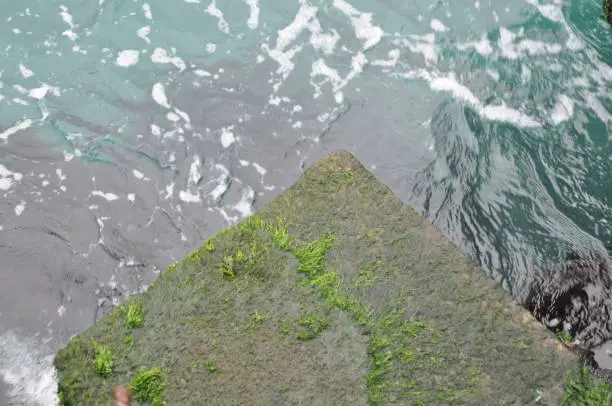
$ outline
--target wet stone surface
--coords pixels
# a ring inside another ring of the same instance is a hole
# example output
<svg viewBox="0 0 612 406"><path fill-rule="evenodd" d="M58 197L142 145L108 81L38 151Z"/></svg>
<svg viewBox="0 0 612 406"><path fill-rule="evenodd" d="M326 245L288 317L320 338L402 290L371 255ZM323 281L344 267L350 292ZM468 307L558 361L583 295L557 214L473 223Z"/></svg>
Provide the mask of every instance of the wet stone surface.
<svg viewBox="0 0 612 406"><path fill-rule="evenodd" d="M424 218L404 204L351 155L342 151L331 154L307 170L296 184L277 197L255 215L205 241L201 248L170 268L144 293L133 297L103 317L98 323L71 341L56 357L61 397L66 404L108 404L114 384L134 384L137 374L159 368L157 397L172 405L272 405L348 405L391 404L395 405L496 404L511 405L558 404L568 372L578 367L578 359L487 275ZM103 346L112 356L111 372L102 375L98 368ZM144 315L140 324L128 322L140 307Z"/></svg>

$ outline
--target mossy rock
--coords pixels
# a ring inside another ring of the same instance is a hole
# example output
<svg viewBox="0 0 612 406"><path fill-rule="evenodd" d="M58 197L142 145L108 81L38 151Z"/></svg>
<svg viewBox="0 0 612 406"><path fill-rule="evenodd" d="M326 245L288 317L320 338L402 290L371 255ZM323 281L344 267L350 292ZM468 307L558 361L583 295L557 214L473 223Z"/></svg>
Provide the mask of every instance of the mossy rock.
<svg viewBox="0 0 612 406"><path fill-rule="evenodd" d="M148 290L118 307L74 339L55 358L61 396L64 405L109 405L113 385L131 385L142 394L134 404L203 405L388 405L502 404L506 405L557 404L563 392L564 379L577 365L576 357L517 304L510 296L420 215L402 203L348 152L333 153L306 171L298 182L254 215L204 242L203 246L164 272ZM101 345L112 353L112 374L100 373L94 365Z"/></svg>

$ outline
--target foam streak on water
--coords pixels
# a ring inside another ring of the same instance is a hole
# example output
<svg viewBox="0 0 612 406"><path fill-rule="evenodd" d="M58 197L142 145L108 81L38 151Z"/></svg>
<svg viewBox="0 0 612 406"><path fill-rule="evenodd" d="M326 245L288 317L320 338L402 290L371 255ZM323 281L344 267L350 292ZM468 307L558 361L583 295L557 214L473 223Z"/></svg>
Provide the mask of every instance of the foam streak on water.
<svg viewBox="0 0 612 406"><path fill-rule="evenodd" d="M9 394L13 402L26 405L54 406L60 404L55 394L56 388L56 381L55 370L52 365L52 356L42 356L40 349L41 343L31 339L26 339L17 335L11 330L0 335L0 375L5 383L9 384L11 388Z"/></svg>

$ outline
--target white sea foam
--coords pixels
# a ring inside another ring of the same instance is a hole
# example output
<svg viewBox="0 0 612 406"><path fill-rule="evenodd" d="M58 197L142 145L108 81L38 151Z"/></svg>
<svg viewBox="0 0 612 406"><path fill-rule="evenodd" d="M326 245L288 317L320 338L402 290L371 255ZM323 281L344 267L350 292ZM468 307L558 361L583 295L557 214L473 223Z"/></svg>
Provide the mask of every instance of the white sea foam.
<svg viewBox="0 0 612 406"><path fill-rule="evenodd" d="M40 87L31 89L28 93L28 95L32 98L40 100L44 98L49 92L56 96L60 96L60 89L57 87L51 86L47 84L43 83Z"/></svg>
<svg viewBox="0 0 612 406"><path fill-rule="evenodd" d="M552 124L556 125L569 120L573 116L574 108L574 103L566 94L562 94L557 97L557 101L553 109L550 114L550 119Z"/></svg>
<svg viewBox="0 0 612 406"><path fill-rule="evenodd" d="M25 119L18 122L12 126L0 133L0 139L5 140L6 140L12 135L13 135L18 132L26 129L30 127L33 123L34 122L30 119Z"/></svg>
<svg viewBox="0 0 612 406"><path fill-rule="evenodd" d="M215 164L213 167L222 173L216 179L211 182L218 184L208 195L215 201L219 200L224 193L228 190L230 184L231 176L229 170L224 166L220 164Z"/></svg>
<svg viewBox="0 0 612 406"><path fill-rule="evenodd" d="M447 76L439 77L433 79L430 83L430 89L437 91L446 91L450 92L458 99L473 105L479 105L480 102L476 96L471 92L469 88L461 84L456 80L455 75L451 73Z"/></svg>
<svg viewBox="0 0 612 406"><path fill-rule="evenodd" d="M30 78L28 77L34 76L34 72L32 71L24 65L23 64L19 64L19 69L21 74L23 78Z"/></svg>
<svg viewBox="0 0 612 406"><path fill-rule="evenodd" d="M210 77L211 75L211 73L205 70L201 69L197 69L193 71L197 76L204 77Z"/></svg>
<svg viewBox="0 0 612 406"><path fill-rule="evenodd" d="M197 156L195 156L190 166L187 178L187 189L179 191L179 199L186 203L197 203L201 202L201 198L200 193L196 188L202 176L202 164L200 158ZM170 190L167 186L167 193L166 198L171 197L174 185L173 183L170 187Z"/></svg>
<svg viewBox="0 0 612 406"><path fill-rule="evenodd" d="M263 186L265 190L269 190L270 191L275 190L276 186L272 185L266 185L264 180L265 176L268 172L266 168L255 162L253 162L252 165L261 177L261 183Z"/></svg>
<svg viewBox="0 0 612 406"><path fill-rule="evenodd" d="M191 122L189 115L185 112L175 107L174 106L174 110L177 115L184 120L186 124L185 128L190 128L190 124Z"/></svg>
<svg viewBox="0 0 612 406"><path fill-rule="evenodd" d="M151 124L150 129L151 127L151 133L156 136L161 136L161 129L158 125L154 124Z"/></svg>
<svg viewBox="0 0 612 406"><path fill-rule="evenodd" d="M153 100L161 106L166 108L169 109L170 105L167 98L163 84L162 84L158 82L153 85L152 90L152 96Z"/></svg>
<svg viewBox="0 0 612 406"><path fill-rule="evenodd" d="M13 98L12 100L14 103L26 106L30 104L26 101L20 98Z"/></svg>
<svg viewBox="0 0 612 406"><path fill-rule="evenodd" d="M456 99L472 106L481 116L494 121L509 122L518 127L527 128L536 127L540 127L541 123L536 119L514 108L510 107L503 101L495 105L484 105L473 93L468 87L460 83L453 72L444 75L437 73L433 74L423 69L417 69L398 75L409 79L422 79L429 83L430 88L435 91L448 92Z"/></svg>
<svg viewBox="0 0 612 406"><path fill-rule="evenodd" d="M528 3L536 7L541 14L545 17L554 22L563 23L565 20L561 9L561 5L557 4L550 4L542 5L536 0L524 0Z"/></svg>
<svg viewBox="0 0 612 406"><path fill-rule="evenodd" d="M201 202L201 198L199 193L198 192L194 193L185 190L181 190L179 193L179 199L184 202L187 203L197 203Z"/></svg>
<svg viewBox="0 0 612 406"><path fill-rule="evenodd" d="M349 17L351 21L357 38L364 41L363 50L366 50L378 44L382 39L384 32L381 28L373 24L372 23L372 13L361 12L355 8L345 0L334 0L332 4L337 9Z"/></svg>
<svg viewBox="0 0 612 406"><path fill-rule="evenodd" d="M224 148L227 148L234 143L237 139L234 134L233 130L234 126L228 126L230 127L226 127L222 128L221 133L220 139L221 143Z"/></svg>
<svg viewBox="0 0 612 406"><path fill-rule="evenodd" d="M319 9L311 5L306 1L301 1L300 6L292 22L277 32L276 44L273 49L267 44L262 45L262 50L267 53L269 57L277 62L279 66L276 73L280 75L280 80L273 85L273 88L276 93L282 83L294 69L293 57L303 49L304 44L295 44L298 37L305 31L310 32L309 44L318 52L328 55L333 54L340 36L336 30L332 29L328 32L324 32L320 22L316 16ZM258 61L263 60L258 56Z"/></svg>
<svg viewBox="0 0 612 406"><path fill-rule="evenodd" d="M70 14L69 14L68 10L65 6L61 5L60 6L60 15L65 23L69 25L70 28L74 28L73 19L72 15Z"/></svg>
<svg viewBox="0 0 612 406"><path fill-rule="evenodd" d="M276 186L272 185L266 185L264 179L268 171L261 165L255 162L250 163L249 161L243 160L238 161L240 162L241 166L247 166L252 165L253 167L261 177L261 183L266 190L274 190Z"/></svg>
<svg viewBox="0 0 612 406"><path fill-rule="evenodd" d="M334 89L340 86L343 80L337 70L328 66L324 59L319 59L312 63L311 72L311 77L314 78L318 76L323 76L327 78L325 81L330 81ZM321 84L326 82L319 83L311 82L315 89L315 98L323 92L320 89Z"/></svg>
<svg viewBox="0 0 612 406"><path fill-rule="evenodd" d="M541 41L524 38L517 42L514 41L521 36L521 33L515 33L502 26L499 29L500 36L498 40L498 46L502 55L509 59L518 59L525 55L533 55L558 54L564 49L560 44L552 43L548 43Z"/></svg>
<svg viewBox="0 0 612 406"><path fill-rule="evenodd" d="M0 190L4 191L9 190L12 185L20 181L23 177L22 173L13 172L6 168L4 165L0 164Z"/></svg>
<svg viewBox="0 0 612 406"><path fill-rule="evenodd" d="M219 29L228 35L230 33L230 29L229 25L225 19L221 10L217 8L215 0L214 0L207 6L206 12L210 15L217 18L217 24Z"/></svg>
<svg viewBox="0 0 612 406"><path fill-rule="evenodd" d="M68 37L70 40L75 41L78 37L78 35L72 30L75 28L72 15L68 12L68 10L65 6L61 5L60 6L60 13L59 13L62 18L63 21L68 25L70 29L66 30L67 31L62 32L62 35Z"/></svg>
<svg viewBox="0 0 612 406"><path fill-rule="evenodd" d="M132 66L138 63L140 51L136 50L124 50L118 53L116 60L116 64L121 67L127 67Z"/></svg>
<svg viewBox="0 0 612 406"><path fill-rule="evenodd" d="M253 162L252 164L253 166L260 175L263 176L267 173L267 170L262 166L257 163Z"/></svg>
<svg viewBox="0 0 612 406"><path fill-rule="evenodd" d="M437 51L435 43L435 34L433 33L422 35L409 35L409 39L405 38L394 41L396 44L408 47L409 50L414 53L418 53L422 54L427 64L435 64L438 59Z"/></svg>
<svg viewBox="0 0 612 406"><path fill-rule="evenodd" d="M430 23L430 27L435 31L440 32L444 32L448 31L448 29L440 20L433 18Z"/></svg>
<svg viewBox="0 0 612 406"><path fill-rule="evenodd" d="M375 60L371 62L370 61L370 65L375 66L388 67L392 67L396 66L396 65L399 60L400 56L400 50L398 49L393 49L388 52L388 60Z"/></svg>
<svg viewBox="0 0 612 406"><path fill-rule="evenodd" d="M170 111L166 114L166 118L170 121L174 122L178 122L180 120L180 116L177 114L171 111Z"/></svg>
<svg viewBox="0 0 612 406"><path fill-rule="evenodd" d="M312 46L316 51L321 52L326 55L330 55L334 53L337 43L340 39L340 36L336 30L331 29L329 33L324 33L322 29L321 25L318 19L313 19L309 24L308 28L311 33L309 41Z"/></svg>
<svg viewBox="0 0 612 406"><path fill-rule="evenodd" d="M218 210L229 224L233 224L238 221L252 214L252 203L255 197L255 193L253 189L249 187L242 191L242 192L240 201L233 205L229 205L218 209ZM227 213L228 209L238 212L238 215L232 216Z"/></svg>
<svg viewBox="0 0 612 406"><path fill-rule="evenodd" d="M197 185L198 181L199 181L202 175L201 165L201 161L199 157L195 156L192 163L191 163L188 176L187 181L188 186L193 186Z"/></svg>
<svg viewBox="0 0 612 406"><path fill-rule="evenodd" d="M258 3L259 3L259 0L245 0L246 4L250 7L250 14L247 22L247 26L251 29L254 29L258 28L260 11Z"/></svg>
<svg viewBox="0 0 612 406"><path fill-rule="evenodd" d="M500 79L500 75L498 71L490 68L486 69L487 74L494 80L497 81L501 80Z"/></svg>
<svg viewBox="0 0 612 406"><path fill-rule="evenodd" d="M490 42L487 37L486 32L479 40L475 41L470 41L462 43L457 43L457 48L460 50L466 50L470 48L474 48L476 52L483 56L487 56L494 52Z"/></svg>
<svg viewBox="0 0 612 406"><path fill-rule="evenodd" d="M315 93L314 97L317 98L321 93L321 85L327 81L331 82L335 99L337 103L342 103L344 97L343 96L342 90L348 83L362 72L364 67L368 62L362 51L352 56L351 65L351 70L343 79L337 70L328 66L324 59L319 59L313 62L311 70L311 78L315 78L318 76L323 76L327 78L321 83L316 83L311 79L311 83L315 89Z"/></svg>
<svg viewBox="0 0 612 406"><path fill-rule="evenodd" d="M513 108L508 107L503 101L500 105L495 105L479 106L478 111L482 116L490 120L505 122L509 122L518 127L527 128L540 127L541 125L537 120Z"/></svg>
<svg viewBox="0 0 612 406"><path fill-rule="evenodd" d="M171 198L174 194L174 189L175 183L173 182L169 184L168 184L165 189L166 195L165 193L164 199L167 200Z"/></svg>
<svg viewBox="0 0 612 406"><path fill-rule="evenodd" d="M150 26L143 26L137 30L137 36L142 39L149 44L151 43L151 41L148 37L149 33L150 35L151 30Z"/></svg>
<svg viewBox="0 0 612 406"><path fill-rule="evenodd" d="M12 87L20 93L23 94L27 94L28 92L28 90L24 87L18 84L14 84L16 85L12 85L14 86Z"/></svg>
<svg viewBox="0 0 612 406"><path fill-rule="evenodd" d="M43 355L40 349L42 345L34 340L18 336L14 331L7 331L0 334L0 376L9 388L8 395L15 404L19 404L35 406L57 406L59 402L56 395L57 388L56 373L53 363L54 354Z"/></svg>
<svg viewBox="0 0 612 406"><path fill-rule="evenodd" d="M182 71L186 69L186 64L181 57L174 56L170 56L167 51L161 48L156 48L151 55L152 62L157 63L168 64L172 64L178 68Z"/></svg>
<svg viewBox="0 0 612 406"><path fill-rule="evenodd" d="M253 188L248 187L241 195L241 200L232 207L239 212L242 218L244 218L252 214L252 202L255 196Z"/></svg>
<svg viewBox="0 0 612 406"><path fill-rule="evenodd" d="M565 45L569 50L575 51L582 50L585 46L584 41L577 37L572 28L570 27L565 19L562 9L563 3L558 0L554 1L553 4L541 4L536 0L525 0L530 4L537 8L540 13L546 18L563 26L568 36Z"/></svg>
<svg viewBox="0 0 612 406"><path fill-rule="evenodd" d="M148 3L144 3L142 6L142 9L144 14L147 19L152 20L153 17L150 5Z"/></svg>
<svg viewBox="0 0 612 406"><path fill-rule="evenodd" d="M42 87L33 89L29 92L29 96L36 99L40 100L44 98L48 91L48 88L46 87Z"/></svg>
<svg viewBox="0 0 612 406"><path fill-rule="evenodd" d="M292 22L277 33L276 46L271 50L267 44L262 44L262 49L274 60L279 64L278 72L284 80L293 69L294 65L291 59L295 53L301 49L299 46L285 53L285 49L307 28L309 22L316 16L317 8L302 2L298 11Z"/></svg>
<svg viewBox="0 0 612 406"><path fill-rule="evenodd" d="M96 196L101 197L107 200L108 201L113 201L119 199L119 198L116 194L109 192L105 192L107 193L97 190L93 190L91 193L92 196Z"/></svg>
<svg viewBox="0 0 612 406"><path fill-rule="evenodd" d="M603 123L607 123L612 122L612 115L607 109L601 102L595 94L588 92L584 92L583 96L585 99L587 106L593 110ZM609 138L612 139L612 135L610 135Z"/></svg>

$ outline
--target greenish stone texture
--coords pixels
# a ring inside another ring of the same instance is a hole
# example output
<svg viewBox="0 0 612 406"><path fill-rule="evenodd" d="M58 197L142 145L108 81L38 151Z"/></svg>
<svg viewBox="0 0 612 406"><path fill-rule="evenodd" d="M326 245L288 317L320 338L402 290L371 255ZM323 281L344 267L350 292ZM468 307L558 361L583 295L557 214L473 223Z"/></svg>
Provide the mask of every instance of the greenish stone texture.
<svg viewBox="0 0 612 406"><path fill-rule="evenodd" d="M145 293L132 297L74 339L58 353L55 362L59 380L58 394L65 405L109 405L113 385L131 385L136 394L134 405L445 405L449 404L494 405L559 404L567 374L578 367L577 358L454 245L419 214L400 201L350 154L339 150L306 170L297 183L252 216L205 241L202 247L165 271Z"/></svg>

